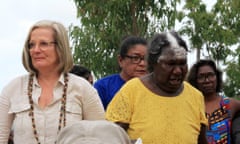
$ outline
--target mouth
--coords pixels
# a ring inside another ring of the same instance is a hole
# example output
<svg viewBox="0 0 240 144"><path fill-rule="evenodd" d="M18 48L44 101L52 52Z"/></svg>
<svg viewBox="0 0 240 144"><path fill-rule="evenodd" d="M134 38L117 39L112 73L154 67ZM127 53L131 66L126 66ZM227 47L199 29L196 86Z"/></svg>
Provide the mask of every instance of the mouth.
<svg viewBox="0 0 240 144"><path fill-rule="evenodd" d="M169 79L169 82L173 85L180 85L181 84L183 80L182 77L173 77Z"/></svg>
<svg viewBox="0 0 240 144"><path fill-rule="evenodd" d="M205 91L209 91L210 89L210 91L215 89L211 86L203 86L203 88Z"/></svg>
<svg viewBox="0 0 240 144"><path fill-rule="evenodd" d="M146 70L138 70L137 73L144 74L148 73L147 72Z"/></svg>
<svg viewBox="0 0 240 144"><path fill-rule="evenodd" d="M171 78L169 82L173 85L180 85L182 83L182 79L180 78L172 78L172 80Z"/></svg>
<svg viewBox="0 0 240 144"><path fill-rule="evenodd" d="M41 57L34 57L33 59L37 61L40 60L45 59Z"/></svg>

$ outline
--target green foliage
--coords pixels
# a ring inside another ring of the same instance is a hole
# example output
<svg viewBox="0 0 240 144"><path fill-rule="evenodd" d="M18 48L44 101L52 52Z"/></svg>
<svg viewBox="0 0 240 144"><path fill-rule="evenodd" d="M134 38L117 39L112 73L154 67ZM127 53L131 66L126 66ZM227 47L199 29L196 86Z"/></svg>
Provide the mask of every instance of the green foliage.
<svg viewBox="0 0 240 144"><path fill-rule="evenodd" d="M123 38L128 35L135 35L143 37L147 39L154 33L168 30L175 29L177 20L181 22L179 31L182 35L186 35L190 40L190 48L197 49L197 59L200 59L202 53L205 57L214 59L217 63L222 62L226 67L226 81L224 91L228 96L234 96L239 95L240 80L238 79L240 69L239 68L240 63L238 58L240 53L239 43L240 35L239 31L240 25L240 0L217 0L212 9L208 10L206 4L201 1L203 0L171 0L167 1L163 0L74 0L77 10L77 17L79 18L81 25L77 26L70 26L70 38L73 44L72 47L75 62L84 65L92 70L97 78L114 73L118 72L117 53L118 55L119 45ZM177 11L177 8L179 3L184 4L183 8ZM237 47L234 51L232 48L233 46ZM230 58L232 61L228 61Z"/></svg>
<svg viewBox="0 0 240 144"><path fill-rule="evenodd" d="M238 46L232 53L231 60L227 62L226 61L227 66L225 70L226 72L227 77L226 81L224 85L224 93L228 96L237 98L235 97L238 97L239 99L240 95L240 60L239 56L240 52L240 46Z"/></svg>
<svg viewBox="0 0 240 144"><path fill-rule="evenodd" d="M240 23L239 18L240 20L240 1L238 0L218 0L213 10L216 15L216 20L218 21L219 27L222 27L223 29L218 31L218 35L217 39L222 41L222 47L221 54L224 55L228 56L228 61L224 60L225 64L227 65L226 70L226 75L227 75L225 84L224 89L224 93L229 96L232 97L240 96L240 61L239 57L240 53L239 39L240 37L239 29ZM233 50L229 50L233 44L237 48Z"/></svg>
<svg viewBox="0 0 240 144"><path fill-rule="evenodd" d="M75 4L77 8L77 16L81 22L81 26L76 26L72 25L70 28L70 37L72 41L73 45L72 47L74 58L75 63L79 63L91 69L94 73L97 78L114 73L118 72L117 56L119 48L120 43L125 36L130 35L134 35L143 37L147 39L150 36L157 31L161 31L174 28L174 26L177 13L176 12L176 5L179 0L176 1L152 0L86 0L74 0Z"/></svg>
<svg viewBox="0 0 240 144"><path fill-rule="evenodd" d="M239 57L239 50L233 51L232 48L234 46L239 45L239 41L240 11L239 9L240 5L240 0L218 0L211 10L209 11L206 10L206 5L200 0L187 0L182 11L185 15L187 20L183 21L183 27L181 27L180 31L190 37L191 43L191 47L197 49L197 60L199 60L201 56L200 53L202 52L206 58L210 58L216 60L218 65L221 60L226 67L226 81L224 91L227 95L232 96L240 95L239 94L240 81L238 77L240 73L239 72L239 60L234 60L227 63L227 59L235 57ZM184 20L184 18L181 19Z"/></svg>
<svg viewBox="0 0 240 144"><path fill-rule="evenodd" d="M233 97L240 96L240 76L239 78L240 72L240 65L239 60L237 63L236 61L234 62L229 63L228 67L227 67L226 71L228 78L225 83L224 87L224 91L227 96Z"/></svg>
<svg viewBox="0 0 240 144"><path fill-rule="evenodd" d="M204 50L208 52L207 55L205 54L206 57L214 59L217 61L224 61L231 52L230 47L238 42L238 38L235 33L236 27L232 30L233 21L229 18L230 12L232 8L228 5L231 5L229 1L226 1L223 5L219 0L215 5L211 11L206 11L206 5L200 0L187 0L184 6L185 13L186 15L187 21L183 22L183 27L181 28L181 32L188 35L190 38L193 49L194 48L204 51ZM197 59L200 59L200 53L197 54ZM237 16L231 14L233 19Z"/></svg>

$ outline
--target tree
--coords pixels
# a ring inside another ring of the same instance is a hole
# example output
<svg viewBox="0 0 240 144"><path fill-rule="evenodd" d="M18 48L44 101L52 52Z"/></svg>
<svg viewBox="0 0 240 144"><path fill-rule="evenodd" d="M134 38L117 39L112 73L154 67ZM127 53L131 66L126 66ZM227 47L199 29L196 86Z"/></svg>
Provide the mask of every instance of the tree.
<svg viewBox="0 0 240 144"><path fill-rule="evenodd" d="M199 0L194 0L178 1L172 0L169 1L161 0L93 0L89 1L85 0L74 0L77 8L78 17L81 22L81 26L70 26L70 38L73 44L72 51L73 49L74 59L75 63L79 63L91 69L97 78L114 73L118 72L118 66L116 58L118 51L120 41L121 42L122 38L128 35L135 35L143 37L147 39L155 32L165 31L170 29L174 29L176 24L177 19L181 21L179 30L182 35L187 35L190 39L190 47L197 49L197 59L200 59L201 53L206 57L216 60L218 65L222 64L226 65L227 80L225 84L224 92L229 96L238 95L238 91L240 80L235 76L239 75L239 59L235 59L239 56L240 49L239 46L240 8L240 0L218 0L209 12L206 8L206 4ZM179 3L184 4L183 9L177 10ZM233 62L226 62L230 58ZM233 46L237 47L236 49L232 49Z"/></svg>
<svg viewBox="0 0 240 144"><path fill-rule="evenodd" d="M239 31L240 23L239 18L240 20L240 11L239 9L240 5L240 1L238 0L218 0L214 8L214 12L217 16L217 20L220 24L221 27L225 30L224 37L222 37L222 42L231 47L225 47L225 50L229 50L230 51L228 58L227 56L228 61L223 60L227 66L225 70L227 76L226 81L224 85L224 93L228 96L233 97L240 96L240 76L239 78L240 72L240 61L239 57L240 53L240 48L239 41L240 35ZM219 40L221 37L220 36L219 34ZM233 44L234 46L236 48L233 48ZM231 49L233 50L231 52L230 49Z"/></svg>
<svg viewBox="0 0 240 144"><path fill-rule="evenodd" d="M240 62L239 58L237 58L238 59L237 61L235 60L228 63L228 66L226 70L227 77L226 81L224 85L224 92L227 96L232 97L236 97L240 98L240 76L239 78L240 74ZM238 48L238 57L240 52L240 50L239 52L240 48Z"/></svg>
<svg viewBox="0 0 240 144"><path fill-rule="evenodd" d="M224 62L221 64L226 65L226 72L227 78L224 89L224 93L230 96L234 96L239 95L240 78L238 78L239 72L239 61L238 57L240 53L240 47L233 51L232 47L238 45L239 41L239 30L240 24L239 20L240 16L240 9L239 11L240 4L240 0L218 0L212 9L208 12L206 9L206 5L200 0L187 0L184 6L185 14L187 18L187 22L183 22L184 26L181 28L181 32L187 34L190 38L192 43L192 47L197 49L197 60L199 60L201 51L207 50L207 56L205 52L206 57L216 60L218 65L220 66L219 61ZM226 62L229 57L232 61L230 62Z"/></svg>
<svg viewBox="0 0 240 144"><path fill-rule="evenodd" d="M205 55L205 57L211 58L216 60L218 64L218 61L224 61L231 52L230 47L237 42L237 40L232 30L223 23L223 20L222 13L226 13L225 12L223 8L227 6L223 4L219 5L219 0L209 12L206 9L206 4L205 4L200 0L187 0L185 5L184 7L187 20L183 23L183 25L180 31L190 37L191 43L193 48L197 49L197 60L199 60L201 56L200 56L202 51Z"/></svg>
<svg viewBox="0 0 240 144"><path fill-rule="evenodd" d="M134 35L143 37L147 39L151 35L155 32L162 31L174 28L176 15L177 15L176 6L178 1L180 0L167 2L163 0L91 0L92 1L84 0L74 0L75 4L77 8L77 15L81 22L81 26L70 26L70 38L73 44L72 51L73 49L74 59L75 63L79 63L91 69L94 73L97 78L114 73L118 72L118 66L116 58L118 53L119 44L125 36L130 35Z"/></svg>

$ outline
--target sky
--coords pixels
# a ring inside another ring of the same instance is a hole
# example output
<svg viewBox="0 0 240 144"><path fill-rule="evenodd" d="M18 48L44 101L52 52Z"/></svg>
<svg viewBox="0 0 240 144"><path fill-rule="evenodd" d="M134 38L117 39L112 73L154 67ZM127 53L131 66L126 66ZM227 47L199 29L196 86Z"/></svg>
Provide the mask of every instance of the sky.
<svg viewBox="0 0 240 144"><path fill-rule="evenodd" d="M23 45L29 29L34 23L40 20L45 19L54 20L62 23L66 28L72 24L79 25L79 21L76 17L76 8L73 0L13 0L1 0L0 5L0 17L1 21L0 32L0 66L1 70L0 75L0 92L4 86L8 84L10 81L16 77L27 73L23 67L21 58L22 54ZM188 63L191 65L196 59L195 54L191 53L188 59ZM211 1L211 3L207 5L210 6L215 2ZM204 0L208 2L210 1Z"/></svg>
<svg viewBox="0 0 240 144"><path fill-rule="evenodd" d="M6 84L16 77L27 73L22 64L21 55L22 57L22 51L25 39L31 26L36 22L43 19L55 20L63 24L66 28L72 24L76 25L80 23L79 22L76 17L76 8L73 0L1 0L0 5L0 17L1 21L0 30L0 66L1 70L0 75L0 92Z"/></svg>

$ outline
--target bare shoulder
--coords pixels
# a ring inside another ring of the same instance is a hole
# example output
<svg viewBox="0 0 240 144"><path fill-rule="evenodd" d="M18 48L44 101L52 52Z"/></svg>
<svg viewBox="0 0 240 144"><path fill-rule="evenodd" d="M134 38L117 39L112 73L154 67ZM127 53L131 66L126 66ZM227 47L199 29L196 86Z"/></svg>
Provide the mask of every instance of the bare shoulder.
<svg viewBox="0 0 240 144"><path fill-rule="evenodd" d="M230 103L234 106L236 106L240 107L240 100L239 100L232 98L228 98L230 99Z"/></svg>
<svg viewBox="0 0 240 144"><path fill-rule="evenodd" d="M230 106L233 116L236 114L234 113L238 113L236 112L240 111L240 100L235 99L233 98L229 98L230 100Z"/></svg>

